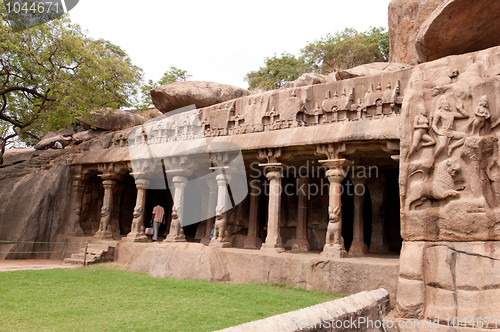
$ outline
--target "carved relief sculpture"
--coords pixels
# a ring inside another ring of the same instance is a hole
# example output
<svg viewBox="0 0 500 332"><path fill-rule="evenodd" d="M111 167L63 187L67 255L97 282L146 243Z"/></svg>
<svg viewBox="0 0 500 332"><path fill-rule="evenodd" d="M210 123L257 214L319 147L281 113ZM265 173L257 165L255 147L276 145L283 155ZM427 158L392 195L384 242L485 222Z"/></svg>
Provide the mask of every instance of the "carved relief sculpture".
<svg viewBox="0 0 500 332"><path fill-rule="evenodd" d="M412 143L411 147L408 153L406 158L409 158L415 152L420 148L420 144L422 142L421 147L425 147L435 145L435 139L431 136L428 133L430 126L430 122L424 105L419 105L419 114L415 117L413 127L414 131Z"/></svg>
<svg viewBox="0 0 500 332"><path fill-rule="evenodd" d="M463 145L466 135L466 133L455 131L455 119L464 119L470 117L465 113L463 103L460 107L456 107L457 111L452 111L450 103L445 95L438 100L438 107L434 114L434 117L432 123L432 128L437 136L437 143L434 155L437 158L442 152L446 151L448 156L451 156L451 152L456 148ZM454 143L450 144L452 140L456 140Z"/></svg>

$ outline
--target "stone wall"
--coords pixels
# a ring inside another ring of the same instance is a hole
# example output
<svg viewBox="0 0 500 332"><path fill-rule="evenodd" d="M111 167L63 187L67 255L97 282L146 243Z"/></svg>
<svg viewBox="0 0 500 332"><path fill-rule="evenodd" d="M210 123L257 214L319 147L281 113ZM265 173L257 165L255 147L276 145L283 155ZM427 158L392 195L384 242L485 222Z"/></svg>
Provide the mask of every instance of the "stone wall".
<svg viewBox="0 0 500 332"><path fill-rule="evenodd" d="M369 292L363 292L337 300L324 303L295 311L282 314L221 330L227 332L236 332L240 331L244 332L263 331L269 332L308 331L330 331L334 330L351 331L373 331L378 330L372 326L382 321L388 309L388 293L383 288Z"/></svg>
<svg viewBox="0 0 500 332"><path fill-rule="evenodd" d="M275 253L256 250L211 247L196 243L165 243L159 244L119 243L117 261L122 264L126 264L131 271L147 273L152 276L182 279L193 279L213 281L227 281L240 283L255 282L283 283L290 286L328 291L332 291L343 294L354 294L362 291L383 288L389 292L393 305L395 299L397 278L399 267L399 260L395 257L378 258L332 259L317 254L303 255L288 253ZM197 262L192 264L186 262Z"/></svg>
<svg viewBox="0 0 500 332"><path fill-rule="evenodd" d="M404 242L401 254L401 266L397 299L398 314L405 318L445 319L492 316L500 317L498 302L500 287L499 271L500 245L500 191L498 185L500 170L498 163L498 141L500 117L500 46L479 52L445 58L417 66L412 72L402 110L401 132L409 133L401 137L400 174L401 214L401 232Z"/></svg>

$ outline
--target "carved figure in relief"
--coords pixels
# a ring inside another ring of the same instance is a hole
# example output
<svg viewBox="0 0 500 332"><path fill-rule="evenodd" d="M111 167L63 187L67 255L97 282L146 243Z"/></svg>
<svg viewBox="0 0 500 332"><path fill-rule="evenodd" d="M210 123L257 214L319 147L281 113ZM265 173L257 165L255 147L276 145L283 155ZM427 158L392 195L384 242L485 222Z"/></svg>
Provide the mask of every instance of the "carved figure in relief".
<svg viewBox="0 0 500 332"><path fill-rule="evenodd" d="M446 159L437 165L433 174L432 179L428 179L423 171L414 171L410 176L418 172L422 172L424 174L424 178L420 180L412 182L408 187L407 192L407 207L415 209L423 204L426 200L443 200L449 198L458 198L461 194L458 192L466 188L463 186L455 191L455 179L461 171L461 167L459 163L453 159Z"/></svg>
<svg viewBox="0 0 500 332"><path fill-rule="evenodd" d="M482 128L487 129L487 123L491 116L490 114L489 107L488 96L482 96L480 101L474 112L475 118L469 123L468 130L472 129L472 135L481 135Z"/></svg>
<svg viewBox="0 0 500 332"><path fill-rule="evenodd" d="M461 107L456 107L457 111L456 112L452 111L449 101L446 97L442 97L438 103L438 108L434 114L434 117L432 123L432 128L438 137L437 138L437 145L434 153L435 157L439 156L442 152L448 149L447 153L449 157L454 149L462 145L463 145L466 135L465 133L455 131L454 127L455 119L463 119L468 117L463 108L463 104ZM456 140L454 143L450 144L450 140Z"/></svg>
<svg viewBox="0 0 500 332"><path fill-rule="evenodd" d="M341 211L340 206L334 207L333 211L330 205L328 209L329 215L329 221L327 229L326 240L326 245L333 245L337 244L340 245L342 244L340 231L341 231L340 227Z"/></svg>
<svg viewBox="0 0 500 332"><path fill-rule="evenodd" d="M419 114L415 117L413 126L414 132L412 143L411 147L408 153L406 158L409 158L412 154L418 150L420 142L422 142L421 146L425 147L433 145L436 143L434 138L427 133L430 128L430 121L427 115L424 105L419 105Z"/></svg>

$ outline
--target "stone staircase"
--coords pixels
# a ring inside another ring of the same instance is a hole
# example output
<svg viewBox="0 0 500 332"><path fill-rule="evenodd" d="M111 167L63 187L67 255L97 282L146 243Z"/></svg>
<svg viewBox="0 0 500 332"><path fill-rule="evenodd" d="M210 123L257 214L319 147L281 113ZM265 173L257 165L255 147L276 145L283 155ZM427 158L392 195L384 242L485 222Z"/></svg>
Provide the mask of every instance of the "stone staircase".
<svg viewBox="0 0 500 332"><path fill-rule="evenodd" d="M105 262L109 262L114 260L114 255L117 244L115 241L95 241L97 242L88 243L86 260L86 264L92 264ZM85 249L86 247L82 248L80 253L75 253L69 258L64 259L64 262L70 264L75 264L84 265Z"/></svg>

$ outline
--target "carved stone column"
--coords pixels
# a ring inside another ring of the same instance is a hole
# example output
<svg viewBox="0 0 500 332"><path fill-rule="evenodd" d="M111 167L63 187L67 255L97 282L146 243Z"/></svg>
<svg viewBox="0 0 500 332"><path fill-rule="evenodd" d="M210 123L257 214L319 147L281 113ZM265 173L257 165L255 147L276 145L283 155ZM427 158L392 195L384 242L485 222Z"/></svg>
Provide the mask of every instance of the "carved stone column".
<svg viewBox="0 0 500 332"><path fill-rule="evenodd" d="M186 240L182 226L183 217L184 201L184 194L185 188L187 184L188 178L180 175L177 175L172 177L172 182L174 186L174 200L172 210L172 215L170 229L169 233L164 241L168 242L185 242Z"/></svg>
<svg viewBox="0 0 500 332"><path fill-rule="evenodd" d="M209 189L209 193L207 207L209 212L215 211L216 209L217 189L217 185L216 181L210 180L207 183ZM210 241L210 237L212 230L214 226L214 218L212 217L206 220L206 226L205 233L204 237L200 241L202 244L209 245Z"/></svg>
<svg viewBox="0 0 500 332"><path fill-rule="evenodd" d="M266 176L269 181L269 200L267 228L267 234L265 242L262 245L261 250L273 250L279 252L285 251L283 250L279 224L280 220L281 200L282 185L281 182L283 176L281 172L284 168L284 165L280 163L269 163L267 164L259 164L266 170Z"/></svg>
<svg viewBox="0 0 500 332"><path fill-rule="evenodd" d="M368 252L368 248L364 240L364 222L363 215L364 195L365 189L361 192L358 191L359 186L364 186L366 179L362 178L352 178L351 180L354 185L354 207L353 230L353 240L349 252L349 256L363 256Z"/></svg>
<svg viewBox="0 0 500 332"><path fill-rule="evenodd" d="M112 234L110 222L111 218L111 214L113 207L113 192L116 184L116 180L112 180L113 176L110 174L102 174L98 176L103 179L104 195L103 201L103 205L101 209L101 216L99 228L94 237L96 239L112 239Z"/></svg>
<svg viewBox="0 0 500 332"><path fill-rule="evenodd" d="M298 190L298 204L297 219L296 234L296 238L292 247L292 252L305 252L309 251L310 247L308 240L307 233L307 197L308 193L307 188L308 179L304 178L297 178Z"/></svg>
<svg viewBox="0 0 500 332"><path fill-rule="evenodd" d="M250 206L248 228L248 233L244 243L244 248L249 249L257 249L262 245L261 241L258 237L258 226L259 219L258 221L259 203L259 193L260 189L251 184L250 189Z"/></svg>
<svg viewBox="0 0 500 332"><path fill-rule="evenodd" d="M345 167L352 165L352 162L346 159L331 159L319 161L330 169L325 173L330 183L329 192L329 204L328 208L329 216L329 223L327 229L326 242L322 254L335 258L342 258L347 257L344 245L344 241L342 235L342 221L341 198L341 184L346 174Z"/></svg>
<svg viewBox="0 0 500 332"><path fill-rule="evenodd" d="M388 248L387 239L385 231L384 212L383 205L386 198L385 187L386 180L384 175L380 174L378 178L368 182L367 185L370 192L370 195L372 207L372 230L369 251L371 253L384 253L388 252Z"/></svg>
<svg viewBox="0 0 500 332"><path fill-rule="evenodd" d="M228 248L232 246L231 242L229 241L227 229L227 213L229 197L229 193L227 187L230 181L230 176L226 174L223 171L218 174L216 178L218 190L216 212L216 219L214 229L214 235L210 242L210 246L222 247L223 248ZM223 166L221 169L223 170Z"/></svg>
<svg viewBox="0 0 500 332"><path fill-rule="evenodd" d="M67 234L73 236L80 236L84 234L80 226L80 221L82 205L82 199L84 188L83 177L81 166L74 170L75 173L73 177L72 189L71 206L71 214L69 218L69 222L67 226Z"/></svg>
<svg viewBox="0 0 500 332"><path fill-rule="evenodd" d="M139 242L145 242L149 240L144 232L145 227L144 225L146 202L146 195L147 189L149 185L149 180L142 178L138 173L134 174L137 191L136 203L133 214L133 219L131 227L131 231L124 240L128 241Z"/></svg>

